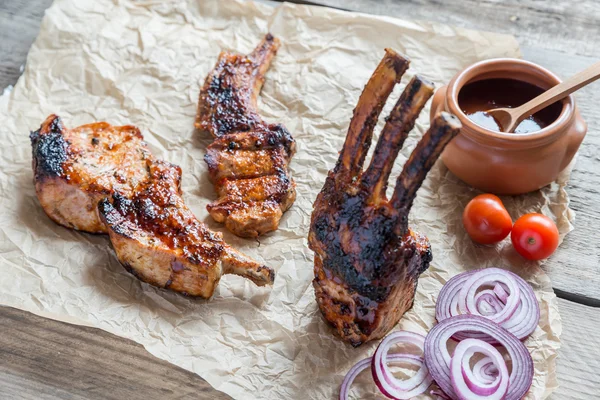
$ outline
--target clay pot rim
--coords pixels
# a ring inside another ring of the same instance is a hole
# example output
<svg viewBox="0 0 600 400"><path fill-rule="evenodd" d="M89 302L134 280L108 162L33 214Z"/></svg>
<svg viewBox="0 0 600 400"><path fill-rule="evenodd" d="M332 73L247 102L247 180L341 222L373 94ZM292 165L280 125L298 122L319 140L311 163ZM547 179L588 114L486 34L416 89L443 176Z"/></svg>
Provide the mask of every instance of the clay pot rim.
<svg viewBox="0 0 600 400"><path fill-rule="evenodd" d="M530 144L534 142L546 142L563 133L574 118L575 102L572 94L563 100L563 107L557 119L546 127L536 132L523 134L507 133L490 130L479 125L470 120L458 105L458 95L463 86L469 82L476 81L478 76L493 73L499 73L498 79L505 73L509 78L512 71L518 75L513 79L521 80L527 82L535 75L544 79L548 84L548 88L562 82L560 78L545 68L534 63L520 59L510 58L494 58L475 63L461 71L449 82L445 101L450 112L457 115L463 125L463 132L477 140L491 140L495 142L499 139L505 142L526 142ZM525 72L528 68L529 72Z"/></svg>

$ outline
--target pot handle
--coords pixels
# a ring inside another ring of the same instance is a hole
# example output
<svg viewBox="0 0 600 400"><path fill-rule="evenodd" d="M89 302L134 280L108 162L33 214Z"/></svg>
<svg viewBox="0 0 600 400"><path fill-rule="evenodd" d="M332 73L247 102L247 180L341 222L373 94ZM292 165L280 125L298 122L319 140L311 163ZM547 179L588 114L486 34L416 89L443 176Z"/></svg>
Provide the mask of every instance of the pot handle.
<svg viewBox="0 0 600 400"><path fill-rule="evenodd" d="M432 100L430 112L430 120L432 120L439 112L444 111L446 107L445 104L445 99L448 86L444 85L437 90L434 95Z"/></svg>
<svg viewBox="0 0 600 400"><path fill-rule="evenodd" d="M587 124L582 117L578 109L576 107L575 111L574 120L573 124L569 130L568 134L569 138L566 151L561 166L561 171L569 165L575 154L579 148L587 132Z"/></svg>

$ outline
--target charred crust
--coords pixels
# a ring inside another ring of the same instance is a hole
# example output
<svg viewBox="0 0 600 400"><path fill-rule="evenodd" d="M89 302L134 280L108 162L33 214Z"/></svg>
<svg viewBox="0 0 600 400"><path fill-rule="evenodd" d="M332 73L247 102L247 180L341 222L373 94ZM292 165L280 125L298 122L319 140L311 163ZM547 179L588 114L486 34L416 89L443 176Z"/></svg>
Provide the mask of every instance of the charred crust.
<svg viewBox="0 0 600 400"><path fill-rule="evenodd" d="M106 218L111 212L111 211L115 209L108 199L102 199L98 204L98 210L100 214L100 216L106 219Z"/></svg>
<svg viewBox="0 0 600 400"><path fill-rule="evenodd" d="M275 277L275 272L270 268L266 266L262 265L257 268L257 273L262 273L262 271L266 270L268 274L268 282L269 284L273 284Z"/></svg>
<svg viewBox="0 0 600 400"><path fill-rule="evenodd" d="M105 224L111 229L111 231L118 235L128 239L135 239L134 235L131 230L128 224L126 224L124 218L110 201L108 198L106 198L101 200L98 204L98 210L100 217Z"/></svg>
<svg viewBox="0 0 600 400"><path fill-rule="evenodd" d="M117 192L113 194L113 201L112 205L121 215L125 215L130 212L133 208L133 201L130 199ZM103 200L106 201L108 200Z"/></svg>
<svg viewBox="0 0 600 400"><path fill-rule="evenodd" d="M63 128L59 117L55 117L48 125L48 132L42 132L41 129L30 133L30 138L32 146L32 154L34 165L36 178L43 177L56 177L64 175L63 164L68 160L68 144L63 135Z"/></svg>
<svg viewBox="0 0 600 400"><path fill-rule="evenodd" d="M288 156L292 155L295 145L295 140L292 136L290 132L284 126L279 124L269 126L274 135L269 136L269 145L274 146L279 143L285 150Z"/></svg>
<svg viewBox="0 0 600 400"><path fill-rule="evenodd" d="M55 116L52 120L48 126L49 130L51 133L62 134L64 128L62 124L62 119L61 121L60 117Z"/></svg>
<svg viewBox="0 0 600 400"><path fill-rule="evenodd" d="M342 315L350 315L352 314L352 310L350 306L345 302L334 299L332 299L332 304L333 304L339 308L339 314Z"/></svg>
<svg viewBox="0 0 600 400"><path fill-rule="evenodd" d="M328 243L328 255L323 261L323 267L339 277L354 291L375 301L380 302L387 298L391 289L389 285L376 284L379 280L383 280L389 273L388 265L395 254L393 248L401 246L401 239L394 234L395 221L380 213L375 213L366 229L363 229L363 201L358 197L352 197L344 194L345 199L339 202L339 208L335 216L337 222L332 227L331 214L327 212L318 214L312 224L311 230L315 233L317 242ZM337 226L344 225L350 232L361 232L359 247L359 253L355 256L345 251L343 241L338 232L331 232ZM357 264L362 264L361 271L356 268Z"/></svg>
<svg viewBox="0 0 600 400"><path fill-rule="evenodd" d="M401 78L404 73L408 68L410 63L410 60L404 56L402 56L395 52L394 50L386 48L386 58L385 56L386 61L389 65L395 72L397 76L396 82L399 82Z"/></svg>

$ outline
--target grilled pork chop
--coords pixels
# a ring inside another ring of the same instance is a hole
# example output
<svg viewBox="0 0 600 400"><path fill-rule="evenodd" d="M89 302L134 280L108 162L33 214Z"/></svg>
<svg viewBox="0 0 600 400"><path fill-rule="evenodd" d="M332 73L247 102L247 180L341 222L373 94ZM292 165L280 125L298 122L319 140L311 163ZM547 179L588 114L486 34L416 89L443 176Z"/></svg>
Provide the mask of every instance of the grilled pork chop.
<svg viewBox="0 0 600 400"><path fill-rule="evenodd" d="M107 233L106 226L100 221L97 211L97 203L115 190L126 196L131 196L138 184L148 179L146 161L151 155L144 142L141 132L134 126L115 127L103 122L89 124L73 129L65 129L59 117L51 115L42 124L39 130L31 133L30 137L33 149L33 164L35 188L39 200L47 215L58 224L78 230L93 233Z"/></svg>
<svg viewBox="0 0 600 400"><path fill-rule="evenodd" d="M289 175L288 164L295 151L295 141L284 126L277 124L267 124L257 113L257 98L264 82L264 76L280 45L278 40L268 33L255 50L249 56L222 52L215 67L206 79L200 94L195 126L201 130L210 132L216 139L208 148L205 157L211 179L219 198L206 207L215 221L223 223L233 233L242 237L256 237L277 228L283 213L293 204L296 195L294 182Z"/></svg>
<svg viewBox="0 0 600 400"><path fill-rule="evenodd" d="M343 148L336 166L330 171L323 188L315 201L309 236L309 246L315 253L314 264L315 277L313 284L319 308L327 321L333 325L339 335L354 346L383 337L412 305L419 275L427 269L432 258L429 240L408 228L408 213L418 189L445 146L459 132L460 124L456 118L446 113L438 115L411 155L399 177L391 201L386 198L387 182L397 155L421 110L433 92L433 85L418 75L411 80L392 111L381 134L368 169L363 174L362 167L371 142L374 127L388 97L410 63L392 50L386 50L386 54L367 84L356 107Z"/></svg>
<svg viewBox="0 0 600 400"><path fill-rule="evenodd" d="M132 126L114 127L106 123L96 123L66 130L58 116L50 115L38 130L31 134L34 176L37 195L46 213L56 222L67 227L93 233L108 233L119 260L126 269L141 280L157 286L195 296L210 297L222 274L231 273L241 275L262 286L273 283L274 271L227 246L220 234L212 232L196 219L183 201L180 187L181 169L177 166L155 159L147 148L139 130Z"/></svg>

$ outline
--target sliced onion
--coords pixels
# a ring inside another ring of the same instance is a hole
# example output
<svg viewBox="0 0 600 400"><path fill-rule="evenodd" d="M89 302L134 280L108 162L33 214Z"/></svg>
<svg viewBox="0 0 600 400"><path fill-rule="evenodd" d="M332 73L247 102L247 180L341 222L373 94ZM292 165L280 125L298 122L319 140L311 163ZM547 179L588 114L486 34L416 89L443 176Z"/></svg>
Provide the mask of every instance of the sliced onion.
<svg viewBox="0 0 600 400"><path fill-rule="evenodd" d="M339 400L347 400L349 395L350 388L353 382L360 373L371 366L372 360L371 356L360 361L349 370L344 379L341 386ZM393 354L387 356L387 362L400 362L417 366L421 368L425 368L424 358L408 354Z"/></svg>
<svg viewBox="0 0 600 400"><path fill-rule="evenodd" d="M347 400L352 382L364 370L371 366L374 380L378 387L384 395L393 399L409 399L425 392L433 380L429 374L423 357L411 354L398 353L394 354L388 354L391 346L400 342L404 343L413 344L423 351L425 338L424 336L414 333L405 331L400 331L391 334L384 338L378 347L373 357L366 358L360 361L349 370L344 379L341 386L339 400ZM406 380L400 380L394 377L387 364L399 362L419 367L418 373Z"/></svg>
<svg viewBox="0 0 600 400"><path fill-rule="evenodd" d="M499 371L495 365L494 366L493 360L488 357L485 357L476 363L473 368L473 374L475 378L482 382L490 383L494 381L498 375Z"/></svg>
<svg viewBox="0 0 600 400"><path fill-rule="evenodd" d="M372 358L372 363L371 368L374 380L381 392L388 397L394 399L409 399L423 393L431 384L432 380L425 365L423 365L415 375L407 380L400 380L394 377L387 364L387 356L391 346L398 343L408 343L416 346L423 352L425 337L416 333L405 331L399 331L389 335L382 340Z"/></svg>
<svg viewBox="0 0 600 400"><path fill-rule="evenodd" d="M507 271L495 268L482 269L477 273L471 274L463 285L458 295L458 304L461 314L481 315L478 311L475 302L475 298L478 290L483 286L502 282L509 288L509 294L505 305L500 312L487 316L487 318L499 324L509 320L515 312L519 304L520 296L520 290L518 289L516 281Z"/></svg>
<svg viewBox="0 0 600 400"><path fill-rule="evenodd" d="M527 349L519 339L502 327L484 317L475 315L458 315L443 320L431 329L425 340L424 352L426 364L433 379L448 396L454 399L461 398L455 391L450 370L452 358L448 352L447 343L450 338L459 336L458 333L465 332L470 332L489 339L505 348L512 361L512 371L509 377L508 390L504 399L509 400L519 400L527 393L532 383L534 374L533 361ZM486 374L489 380L501 376L502 371L494 377L494 368L488 365L489 361L478 367L479 371ZM494 363L496 369L501 368Z"/></svg>
<svg viewBox="0 0 600 400"><path fill-rule="evenodd" d="M504 306L504 305L493 290L487 289L478 293L475 297L475 304L478 311L480 315L485 316L492 316L500 312Z"/></svg>
<svg viewBox="0 0 600 400"><path fill-rule="evenodd" d="M453 389L460 399L475 400L502 400L508 391L509 379L508 369L505 362L498 350L488 343L478 339L466 339L458 344L451 359L450 368L450 373ZM490 363L496 367L499 372L491 381L487 378L480 379L470 368L470 361L472 356L477 353L485 354L486 358L483 361L488 365Z"/></svg>
<svg viewBox="0 0 600 400"><path fill-rule="evenodd" d="M455 276L448 281L441 290L436 306L436 319L440 322L453 316L464 314L479 315L497 323L522 340L529 336L535 329L538 324L540 316L539 304L530 285L517 275L511 272L497 268L488 268L463 273ZM465 332L460 332L454 337L458 340L469 338L476 338L493 344L492 339L481 333Z"/></svg>
<svg viewBox="0 0 600 400"><path fill-rule="evenodd" d="M347 373L344 379L340 388L340 392L339 397L340 400L347 400L348 398L349 392L351 385L355 379L361 372L369 367L371 363L371 357L362 360L355 364Z"/></svg>

